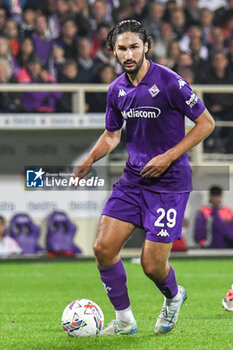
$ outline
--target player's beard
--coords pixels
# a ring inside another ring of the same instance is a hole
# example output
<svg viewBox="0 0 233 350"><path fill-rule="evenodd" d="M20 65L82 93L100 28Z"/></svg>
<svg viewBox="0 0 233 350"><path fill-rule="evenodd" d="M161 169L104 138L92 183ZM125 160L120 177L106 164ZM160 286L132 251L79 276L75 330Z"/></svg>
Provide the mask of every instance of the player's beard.
<svg viewBox="0 0 233 350"><path fill-rule="evenodd" d="M143 63L145 56L144 50L143 49L143 53L141 57L138 62L134 60L128 60L121 63L122 67L126 73L130 75L134 75L137 74L141 67ZM128 68L124 65L127 63L132 63L130 62L134 63L134 65L132 68Z"/></svg>

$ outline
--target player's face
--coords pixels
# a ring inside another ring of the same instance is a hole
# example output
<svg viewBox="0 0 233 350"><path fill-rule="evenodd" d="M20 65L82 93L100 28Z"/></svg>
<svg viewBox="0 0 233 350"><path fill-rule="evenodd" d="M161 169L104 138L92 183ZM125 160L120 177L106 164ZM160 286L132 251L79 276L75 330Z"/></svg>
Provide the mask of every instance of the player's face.
<svg viewBox="0 0 233 350"><path fill-rule="evenodd" d="M215 207L219 207L222 201L222 196L220 195L212 195L211 197L211 194L209 200L211 204Z"/></svg>
<svg viewBox="0 0 233 350"><path fill-rule="evenodd" d="M144 44L137 33L125 32L126 33L119 34L116 39L115 48L114 53L117 57L124 70L129 74L136 74L140 69L145 59L145 54L148 50L148 44L146 43Z"/></svg>

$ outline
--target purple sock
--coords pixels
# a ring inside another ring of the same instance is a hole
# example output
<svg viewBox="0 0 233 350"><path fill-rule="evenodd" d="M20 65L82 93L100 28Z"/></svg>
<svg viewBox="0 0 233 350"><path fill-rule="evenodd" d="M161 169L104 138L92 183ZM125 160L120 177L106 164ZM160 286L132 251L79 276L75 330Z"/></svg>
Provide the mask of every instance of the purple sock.
<svg viewBox="0 0 233 350"><path fill-rule="evenodd" d="M128 308L130 305L126 282L127 282L126 274L124 266L121 260L113 265L109 267L105 268L98 267L100 272L102 282L110 300L113 305L115 310L122 310Z"/></svg>
<svg viewBox="0 0 233 350"><path fill-rule="evenodd" d="M155 283L157 287L166 298L172 298L177 294L178 290L178 288L174 270L172 266L170 264L170 270L168 275L164 280L160 281L156 281Z"/></svg>

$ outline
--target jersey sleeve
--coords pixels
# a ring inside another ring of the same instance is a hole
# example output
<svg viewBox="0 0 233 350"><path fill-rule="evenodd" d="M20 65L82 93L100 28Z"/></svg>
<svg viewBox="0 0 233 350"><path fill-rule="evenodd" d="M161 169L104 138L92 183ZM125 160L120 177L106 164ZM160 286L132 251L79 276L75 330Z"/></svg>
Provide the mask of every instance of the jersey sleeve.
<svg viewBox="0 0 233 350"><path fill-rule="evenodd" d="M107 96L106 113L106 117L105 124L106 130L110 131L115 131L121 129L123 124L123 118L119 110L117 109L112 92L109 88L109 90Z"/></svg>
<svg viewBox="0 0 233 350"><path fill-rule="evenodd" d="M168 96L171 104L173 108L177 109L180 113L186 116L190 119L194 121L196 119L202 114L205 109L205 105L196 95L192 90L188 83L179 76L177 75L176 77L172 77L171 82L168 89Z"/></svg>

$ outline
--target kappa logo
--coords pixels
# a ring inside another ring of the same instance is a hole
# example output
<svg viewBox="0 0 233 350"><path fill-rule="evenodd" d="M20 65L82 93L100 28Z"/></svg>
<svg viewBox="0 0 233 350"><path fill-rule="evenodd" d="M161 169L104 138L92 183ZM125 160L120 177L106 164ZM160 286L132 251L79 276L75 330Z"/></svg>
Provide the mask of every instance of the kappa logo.
<svg viewBox="0 0 233 350"><path fill-rule="evenodd" d="M160 91L158 87L154 84L148 91L149 91L152 97L155 97Z"/></svg>
<svg viewBox="0 0 233 350"><path fill-rule="evenodd" d="M179 85L179 88L182 89L182 87L186 85L187 84L183 79L179 79L178 81Z"/></svg>
<svg viewBox="0 0 233 350"><path fill-rule="evenodd" d="M187 105L191 108L197 103L198 99L198 98L193 92L189 100L185 101Z"/></svg>
<svg viewBox="0 0 233 350"><path fill-rule="evenodd" d="M126 93L123 89L119 89L118 97L121 97L126 95Z"/></svg>
<svg viewBox="0 0 233 350"><path fill-rule="evenodd" d="M169 235L169 234L166 229L162 229L157 235L158 236L164 237L168 237Z"/></svg>
<svg viewBox="0 0 233 350"><path fill-rule="evenodd" d="M106 285L107 284L103 282L103 285L105 290L107 294L112 290L112 288Z"/></svg>

